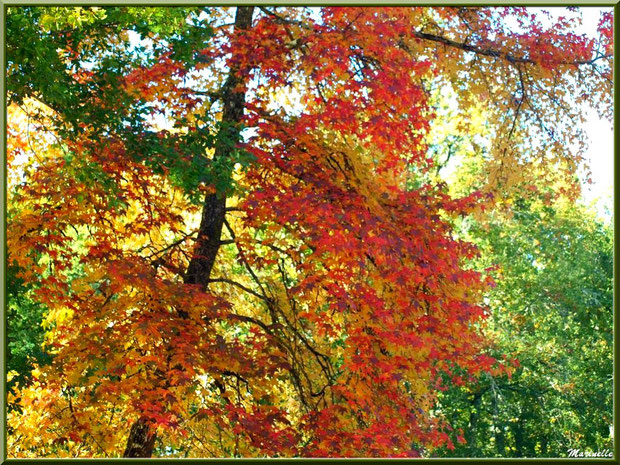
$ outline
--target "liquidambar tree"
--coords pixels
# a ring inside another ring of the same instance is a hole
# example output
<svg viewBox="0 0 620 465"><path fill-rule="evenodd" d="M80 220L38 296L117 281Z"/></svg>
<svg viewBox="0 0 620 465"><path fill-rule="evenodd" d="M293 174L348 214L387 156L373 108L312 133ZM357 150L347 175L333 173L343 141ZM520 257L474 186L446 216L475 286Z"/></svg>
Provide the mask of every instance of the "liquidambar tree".
<svg viewBox="0 0 620 465"><path fill-rule="evenodd" d="M436 393L450 383L468 383L484 372L510 371L510 361L489 358L480 328L487 313L480 298L488 280L466 264L477 250L452 235L451 218L485 208L530 183L529 173L564 174L568 192L581 156L566 149L569 143L582 147L580 102L587 101L609 118L611 111L611 14L601 18L599 41L574 34L571 17L542 20L525 8L306 8L242 6L237 8L11 7L7 15L9 137L8 270L36 305L44 306L45 348L50 361L37 367L9 393L9 456L84 456L423 456L463 438L435 409ZM461 113L484 109L492 144L486 156L487 186L465 198L450 198L444 186L424 181L433 165L425 136L435 117L429 94L442 87L453 89Z"/></svg>

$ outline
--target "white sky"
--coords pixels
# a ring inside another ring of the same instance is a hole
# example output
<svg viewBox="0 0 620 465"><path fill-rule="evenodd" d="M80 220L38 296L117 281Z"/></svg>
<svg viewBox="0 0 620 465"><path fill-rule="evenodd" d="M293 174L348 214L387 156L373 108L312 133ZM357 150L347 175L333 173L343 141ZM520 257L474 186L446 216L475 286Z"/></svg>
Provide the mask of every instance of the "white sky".
<svg viewBox="0 0 620 465"><path fill-rule="evenodd" d="M613 215L614 158L613 125L609 122L598 118L594 111L589 111L589 117L585 128L590 139L590 146L586 155L592 172L593 185L584 185L583 198L586 203L596 202L599 214L606 216L610 213ZM582 29L577 31L589 34L596 33L600 12L612 8L582 7L583 20ZM609 213L605 213L605 207L609 208Z"/></svg>
<svg viewBox="0 0 620 465"><path fill-rule="evenodd" d="M593 185L583 184L582 200L587 204L594 203L600 216L609 218L613 213L614 159L613 127L610 122L600 119L593 110L588 109L588 115L587 122L584 128L590 140L590 145L586 155L591 170ZM613 10L611 7L602 8L596 7L579 7L582 14L582 25L575 29L576 33L595 36L601 12ZM555 16L567 15L567 9L558 7L554 8L531 8L531 10L546 10Z"/></svg>
<svg viewBox="0 0 620 465"><path fill-rule="evenodd" d="M591 111L585 129L590 139L590 145L586 155L592 174L592 178L593 184L583 186L582 198L587 203L595 202L599 214L603 216L613 215L614 158L613 129L611 124L607 121L600 119ZM609 212L604 211L607 208Z"/></svg>

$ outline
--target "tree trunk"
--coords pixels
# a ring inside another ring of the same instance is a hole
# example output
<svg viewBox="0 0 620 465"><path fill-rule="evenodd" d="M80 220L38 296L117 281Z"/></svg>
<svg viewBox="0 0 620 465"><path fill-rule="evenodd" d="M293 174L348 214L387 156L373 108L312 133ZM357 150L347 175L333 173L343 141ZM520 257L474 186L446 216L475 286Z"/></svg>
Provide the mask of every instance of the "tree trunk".
<svg viewBox="0 0 620 465"><path fill-rule="evenodd" d="M144 417L142 417L132 425L129 436L123 456L124 458L151 457L156 437L154 430L150 425L150 422Z"/></svg>
<svg viewBox="0 0 620 465"><path fill-rule="evenodd" d="M220 245L222 228L224 223L226 204L226 192L216 192L206 196L204 201L200 225L192 258L185 273L184 280L185 284L196 284L206 287L209 282L211 273ZM239 139L239 126L243 116L245 104L245 90L239 90L243 78L238 75L239 69L233 65L230 70L221 92L223 104L222 123L213 159L226 158L231 156ZM156 436L156 432L146 418L142 417L132 425L123 457L152 457ZM241 6L236 9L235 24L235 31L250 29L254 6ZM232 171L219 174L231 177ZM187 317L186 312L180 311L180 316Z"/></svg>
<svg viewBox="0 0 620 465"><path fill-rule="evenodd" d="M525 458L524 449L524 420L521 413L515 426L515 430L514 434L515 440L515 456L519 458ZM543 455L545 452L543 449Z"/></svg>
<svg viewBox="0 0 620 465"><path fill-rule="evenodd" d="M476 448L476 439L478 420L478 411L480 407L483 392L480 391L475 393L473 398L471 402L468 428L465 434L466 438L467 445L469 452L469 457L474 457L475 452Z"/></svg>
<svg viewBox="0 0 620 465"><path fill-rule="evenodd" d="M226 192L216 192L206 196L205 200L194 254L186 272L185 279L185 284L199 284L204 286L208 284L212 270L220 244L222 227L224 222L226 203ZM237 74L239 69L232 66L222 90L223 107L222 124L214 154L214 160L230 157L239 139L239 125L242 119L245 105L245 91L238 89L241 78ZM254 7L238 7L235 19L235 31L248 29L251 25L252 16ZM233 172L229 171L225 174L229 179Z"/></svg>

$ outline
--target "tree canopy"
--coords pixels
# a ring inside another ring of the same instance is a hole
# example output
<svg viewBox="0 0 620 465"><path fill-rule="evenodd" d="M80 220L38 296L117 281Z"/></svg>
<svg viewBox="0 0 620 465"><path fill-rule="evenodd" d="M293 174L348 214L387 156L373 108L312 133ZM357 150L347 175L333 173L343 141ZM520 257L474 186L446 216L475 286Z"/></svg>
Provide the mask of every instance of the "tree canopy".
<svg viewBox="0 0 620 465"><path fill-rule="evenodd" d="M493 215L541 215L538 202L575 201L586 138L580 126L585 101L607 118L612 118L612 15L602 15L597 39L574 33L574 15L544 19L525 8L415 7L62 7L21 6L7 9L8 176L8 267L10 314L18 315L9 328L10 368L18 373L9 392L8 450L13 457L124 457L431 456L477 440L464 434L463 413L446 415L446 390L502 378L534 390L545 380L526 380L518 358L531 353L511 350L488 329L489 316L527 296L534 305L539 290L564 297L552 304L553 318L535 305L518 325L519 344L529 347L524 325L541 323L554 332L573 318L595 318L585 309L601 309L601 327L608 322L608 291L562 293L563 272L577 284L583 276L577 267L554 270L553 282L533 277L529 257L494 278L494 267L517 242L503 243L506 233L527 242L535 229L548 227L537 220L496 224ZM435 175L446 161L430 136L442 120L440 102L450 92L459 117L450 137L486 135L475 179L458 193ZM554 223L534 237L550 242L545 252L555 257L554 234L583 245L568 223ZM553 361L581 393L591 382L571 375L574 367ZM458 226L473 214L484 227L484 235ZM17 350L10 343L24 331L30 344ZM600 353L609 355L610 338L601 336ZM590 251L578 247L579 260L589 261ZM490 326L511 324L502 316Z"/></svg>

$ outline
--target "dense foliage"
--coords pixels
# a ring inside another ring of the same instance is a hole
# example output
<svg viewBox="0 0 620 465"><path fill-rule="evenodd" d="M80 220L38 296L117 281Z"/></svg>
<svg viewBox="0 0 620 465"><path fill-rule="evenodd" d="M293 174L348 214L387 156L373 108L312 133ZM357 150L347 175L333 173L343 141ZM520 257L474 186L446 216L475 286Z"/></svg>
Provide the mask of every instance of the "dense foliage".
<svg viewBox="0 0 620 465"><path fill-rule="evenodd" d="M10 413L8 423L10 457L392 456L553 454L560 450L563 430L578 444L608 445L603 429L611 422L610 234L585 222L573 203L579 192L575 177L584 149L582 102L589 102L603 116L611 116L611 13L602 16L597 40L576 34L571 16L545 21L525 8L306 8L241 6L236 8L12 7L7 12L9 200L8 215ZM459 118L445 143L484 133L485 147L474 182L466 181L461 193L440 181L443 150L432 134L447 123L440 107L451 91ZM547 420L564 425L544 443L536 437L550 428ZM579 394L594 389L599 397L581 401ZM590 352L573 355L583 343L595 345ZM595 406L608 412L594 419ZM591 322L598 330L582 331Z"/></svg>
<svg viewBox="0 0 620 465"><path fill-rule="evenodd" d="M488 305L494 311L487 329L497 344L495 350L502 354L513 354L518 361L518 367L511 377L482 377L477 384L461 388L455 387L442 394L440 403L453 424L468 431L467 443L459 446L454 453L462 456L543 457L562 457L570 449L597 451L613 450L613 441L610 434L613 387L613 236L611 227L583 208L570 205L545 206L542 202L520 201L514 206L512 218L494 217L483 227L469 224L468 232L481 249L482 265L497 266L495 280L498 285L487 292Z"/></svg>

